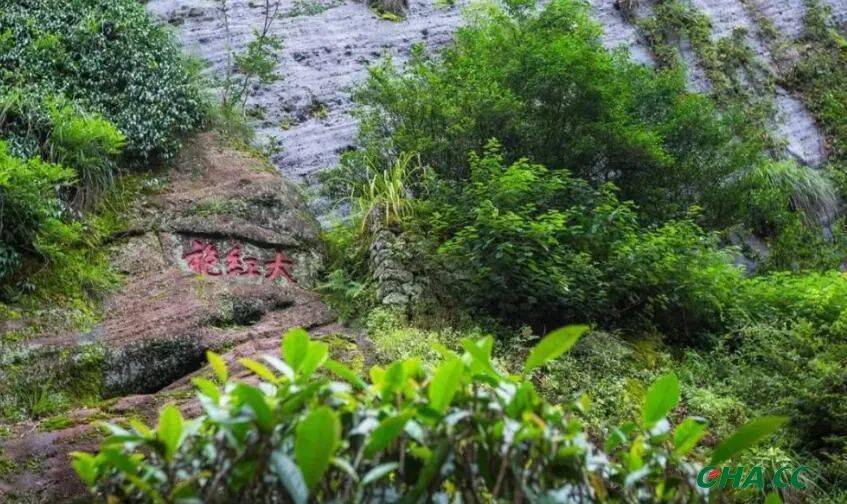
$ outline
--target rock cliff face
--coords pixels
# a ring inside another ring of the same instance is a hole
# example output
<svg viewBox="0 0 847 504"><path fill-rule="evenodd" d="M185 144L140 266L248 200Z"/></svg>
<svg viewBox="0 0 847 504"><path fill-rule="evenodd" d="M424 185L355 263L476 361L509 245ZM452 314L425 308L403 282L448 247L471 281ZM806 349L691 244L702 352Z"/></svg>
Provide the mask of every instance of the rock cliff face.
<svg viewBox="0 0 847 504"><path fill-rule="evenodd" d="M414 43L424 43L433 48L441 47L449 41L461 18L458 8L436 8L431 0L412 0L406 21L396 22L382 19L361 3L345 0L282 0L281 14L273 26L272 33L283 38L284 45L279 70L282 80L255 90L248 105L263 116L257 128L259 141L274 141L282 150L271 159L290 178L311 180L310 174L336 163L340 154L353 145L357 127L350 113L351 108L350 93L352 87L363 79L369 66L387 54L403 61ZM148 3L148 9L175 26L187 51L209 62L213 72L220 72L226 63L227 43L222 19L214 2L198 0L154 0ZM235 49L243 47L264 18L263 1L230 1L230 25Z"/></svg>
<svg viewBox="0 0 847 504"><path fill-rule="evenodd" d="M314 183L313 173L336 164L340 154L354 145L356 125L351 115L350 89L365 76L367 67L386 54L392 54L398 62L406 58L412 45L420 42L435 50L447 44L462 18L459 7L437 7L434 0L411 0L407 19L397 22L381 19L364 5L353 0L282 0L281 11L285 14L277 20L272 32L284 38L285 46L279 68L283 80L254 90L249 103L262 115L259 127L261 140L269 140L282 149L272 160L285 174L308 184ZM727 36L737 28L745 28L747 41L766 69L778 71L761 27L761 20L771 23L784 39L794 39L802 33L805 0L691 0L691 5L710 18L714 38ZM222 22L214 2L205 0L153 0L147 4L150 11L175 26L187 50L208 61L212 72L220 72L225 62L227 43ZM772 98L779 113L773 130L786 141L788 152L807 165L816 166L826 159L825 143L813 118L798 97L777 86ZM654 58L631 19L650 15L655 0L588 0L594 15L605 29L603 41L609 47L626 46L636 61L651 65ZM234 48L242 47L262 18L262 1L230 1L230 14ZM678 44L689 69L691 88L698 90L709 90L709 82L688 42L682 39ZM836 21L847 22L847 0L824 0L831 8ZM622 4L634 6L634 17L622 13Z"/></svg>

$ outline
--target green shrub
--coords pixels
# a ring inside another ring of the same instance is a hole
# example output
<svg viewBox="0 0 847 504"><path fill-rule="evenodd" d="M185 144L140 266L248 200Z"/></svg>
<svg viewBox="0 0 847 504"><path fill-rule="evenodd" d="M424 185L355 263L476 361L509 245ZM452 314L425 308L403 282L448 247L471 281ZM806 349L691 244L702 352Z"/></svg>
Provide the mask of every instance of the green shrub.
<svg viewBox="0 0 847 504"><path fill-rule="evenodd" d="M0 281L17 272L25 255L40 255L49 260L53 252L48 245L50 236L68 235L76 238L74 226L63 223L61 219L63 205L56 194L56 187L69 182L74 175L71 170L33 158L27 161L10 156L5 142L0 142Z"/></svg>
<svg viewBox="0 0 847 504"><path fill-rule="evenodd" d="M514 322L522 320L558 322L580 318L595 319L608 304L608 285L601 265L611 252L610 246L635 229L635 218L630 206L619 202L611 185L596 190L582 180L571 177L566 170L551 170L521 159L507 167L498 144L490 143L483 158L471 153L469 182L465 185L444 183L437 186L424 206L426 212L421 219L425 230L420 234L437 239L437 257L456 278L451 284L466 305Z"/></svg>
<svg viewBox="0 0 847 504"><path fill-rule="evenodd" d="M372 69L368 82L358 91L361 151L346 155L344 174L348 179L363 178L368 160L387 167L400 152L419 152L421 161L444 179L461 181L469 179L468 151L481 151L491 137L500 140L507 163L524 157L553 169L565 168L596 185L612 181L620 188L622 200L634 200L645 214L655 221L684 216L691 205L704 206L707 220L723 223L742 219L743 195L739 195L731 176L763 161L761 138L745 133L745 116L731 111L720 113L708 97L686 92L682 71L657 71L629 62L626 56L607 52L598 41L599 30L582 3L571 0L555 0L536 13L529 9L517 14L488 5L473 10L468 24L459 30L455 42L437 58L427 58L419 48L402 71L389 61Z"/></svg>
<svg viewBox="0 0 847 504"><path fill-rule="evenodd" d="M736 288L744 281L741 270L733 265L729 251L718 248L716 238L689 221L669 222L657 228L630 234L614 245L614 254L609 260L609 283L612 290L619 319L623 324L639 321L653 325L672 340L687 343L695 343L698 335L723 329L732 322L730 316L735 305Z"/></svg>
<svg viewBox="0 0 847 504"><path fill-rule="evenodd" d="M698 468L687 459L706 432L703 424L689 417L672 430L667 418L679 401L679 383L673 374L660 377L647 392L639 420L610 432L602 448L587 439L579 418L579 405L553 405L539 398L530 379L533 370L567 351L587 328L571 327L552 332L533 349L520 376L505 376L491 365L492 339L464 339L462 356L445 350L444 361L430 373L415 359L394 362L386 368L372 367L369 383L327 356L327 345L296 329L283 338L282 357L266 357L268 366L246 358L239 362L262 378L258 386L227 381L228 373L224 360L210 353L210 364L222 386L202 378L195 379L205 414L194 420L185 420L175 406L164 407L155 430L133 420L128 427L107 425L109 435L98 454L74 453L74 467L88 486L101 498L126 502L201 500L205 502L372 502L479 501L661 500L667 502L703 501L706 495L694 484ZM713 463L725 460L776 430L784 419L766 418L755 421L763 429L756 435L740 434L715 449ZM324 366L335 375L333 380L317 372Z"/></svg>
<svg viewBox="0 0 847 504"><path fill-rule="evenodd" d="M204 105L194 79L187 69L173 36L146 13L143 4L130 0L29 0L5 5L0 14L0 82L7 89L19 89L41 101L53 96L61 96L76 103L86 112L100 115L115 125L127 139L126 154L132 160L143 163L174 154L179 144L178 135L197 125ZM44 111L0 122L0 132L17 138L14 144L34 148L45 133L37 125L45 119ZM28 157L38 152L18 152Z"/></svg>
<svg viewBox="0 0 847 504"><path fill-rule="evenodd" d="M47 158L57 163L75 170L78 176L75 181L76 191L72 197L76 207L88 207L108 188L112 185L116 169L114 160L122 151L125 145L125 136L109 122L97 117L91 117L74 111L70 106L50 105L50 116L52 124L50 139L44 146L48 149Z"/></svg>
<svg viewBox="0 0 847 504"><path fill-rule="evenodd" d="M730 254L718 249L716 238L689 221L669 222L662 226L646 228L638 223L634 206L618 201L616 189L609 184L596 188L562 170L553 170L521 160L507 166L497 144L490 143L483 158L472 153L468 184L437 183L429 190L429 198L420 202L420 234L435 244L435 262L444 266L429 269L443 271L441 283L449 287L462 304L514 325L525 321L541 328L584 318L618 326L641 327L653 325L672 338L692 342L695 335L725 327L728 321L722 313L734 307L734 290L742 280L741 271L732 265Z"/></svg>
<svg viewBox="0 0 847 504"><path fill-rule="evenodd" d="M792 450L812 463L817 458L823 480L832 488L839 488L847 482L847 473L844 469L843 460L847 444L844 428L845 411L843 397L847 393L843 363L847 353L847 342L844 337L823 329L819 318L815 323L804 320L804 316L785 313L782 318L748 324L718 339L708 352L689 351L679 367L681 380L693 385L684 395L690 413L706 417L719 434L724 434L748 416L767 414L785 415L790 418L790 430L774 444L774 448ZM709 376L708 382L703 381L703 376Z"/></svg>
<svg viewBox="0 0 847 504"><path fill-rule="evenodd" d="M777 273L753 278L741 283L735 293L740 311L739 322L746 320L763 321L774 323L784 322L807 321L823 336L838 341L843 341L847 332L847 283L843 274L836 271L809 274Z"/></svg>

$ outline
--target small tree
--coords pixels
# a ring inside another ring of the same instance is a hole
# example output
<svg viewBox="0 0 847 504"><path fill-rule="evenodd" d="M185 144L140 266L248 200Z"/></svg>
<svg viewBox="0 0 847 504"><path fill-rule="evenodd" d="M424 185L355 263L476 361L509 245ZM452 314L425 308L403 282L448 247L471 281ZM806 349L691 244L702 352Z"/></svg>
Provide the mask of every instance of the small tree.
<svg viewBox="0 0 847 504"><path fill-rule="evenodd" d="M225 72L222 84L222 106L226 111L243 110L249 96L248 92L251 86L258 83L266 84L279 80L279 75L275 72L278 61L278 53L282 47L282 39L270 33L274 21L278 16L280 5L279 1L264 0L263 11L264 17L261 29L254 29L253 38L242 51L238 52L233 49L229 14L231 9L228 0L217 0L218 8L223 21L227 44L227 59Z"/></svg>

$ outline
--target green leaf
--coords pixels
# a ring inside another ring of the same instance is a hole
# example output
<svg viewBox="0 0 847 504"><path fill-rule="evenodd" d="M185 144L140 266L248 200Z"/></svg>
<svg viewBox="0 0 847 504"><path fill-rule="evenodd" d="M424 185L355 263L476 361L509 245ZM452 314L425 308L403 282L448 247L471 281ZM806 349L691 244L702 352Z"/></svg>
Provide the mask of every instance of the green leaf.
<svg viewBox="0 0 847 504"><path fill-rule="evenodd" d="M93 487L97 481L97 461L94 455L83 452L75 452L70 453L72 460L71 464L73 468L83 481L88 487Z"/></svg>
<svg viewBox="0 0 847 504"><path fill-rule="evenodd" d="M142 437L148 439L153 439L155 435L153 431L146 425L139 420L135 418L131 418L128 422L131 427Z"/></svg>
<svg viewBox="0 0 847 504"><path fill-rule="evenodd" d="M162 410L160 414L156 433L158 439L162 444L164 448L164 455L165 459L170 461L178 448L182 437L184 421L181 413L173 404L168 404Z"/></svg>
<svg viewBox="0 0 847 504"><path fill-rule="evenodd" d="M170 495L170 498L168 502L173 502L176 504L198 504L203 502L199 497L197 490L194 486L198 482L191 480L187 480L181 482L176 485Z"/></svg>
<svg viewBox="0 0 847 504"><path fill-rule="evenodd" d="M359 481L359 477L356 471L349 462L345 459L338 457L333 457L331 460L331 464L345 472L353 481L357 482Z"/></svg>
<svg viewBox="0 0 847 504"><path fill-rule="evenodd" d="M423 468L420 472L418 479L412 491L403 497L399 502L403 504L410 504L420 502L421 497L424 495L432 482L439 474L451 451L451 445L447 439L441 441L434 451L428 458Z"/></svg>
<svg viewBox="0 0 847 504"><path fill-rule="evenodd" d="M336 375L348 382L355 387L359 389L365 389L367 385L364 380L353 371L343 364L337 361L331 359L326 362L327 369Z"/></svg>
<svg viewBox="0 0 847 504"><path fill-rule="evenodd" d="M768 494L764 501L764 504L782 504L782 501L777 493L772 492Z"/></svg>
<svg viewBox="0 0 847 504"><path fill-rule="evenodd" d="M679 401L680 395L679 381L675 374L671 373L658 378L651 386L646 395L642 414L645 425L649 427L668 415L669 412L676 406Z"/></svg>
<svg viewBox="0 0 847 504"><path fill-rule="evenodd" d="M430 403L430 407L438 412L443 413L447 410L454 396L462 384L462 379L465 368L463 362L458 358L453 358L441 364L436 371L428 387L428 395Z"/></svg>
<svg viewBox="0 0 847 504"><path fill-rule="evenodd" d="M473 359L473 361L486 375L496 378L500 377L499 373L495 370L491 362L490 351L492 347L493 339L490 335L486 338L478 341L468 338L462 339L462 346Z"/></svg>
<svg viewBox="0 0 847 504"><path fill-rule="evenodd" d="M398 468L399 468L399 463L395 462L388 462L390 463L385 463L371 469L362 479L361 486L365 486L386 476Z"/></svg>
<svg viewBox="0 0 847 504"><path fill-rule="evenodd" d="M290 381L294 381L295 375L294 370L287 364L278 358L274 356L270 355L263 355L262 358L278 371L287 379Z"/></svg>
<svg viewBox="0 0 847 504"><path fill-rule="evenodd" d="M691 451L705 434L706 425L704 422L698 421L692 418L688 418L678 425L674 431L673 439L674 449L673 454L677 456L682 456Z"/></svg>
<svg viewBox="0 0 847 504"><path fill-rule="evenodd" d="M405 412L401 414L384 419L374 430L371 434L369 442L365 450L366 456L370 457L389 446L392 441L402 433L406 424L412 416L412 412Z"/></svg>
<svg viewBox="0 0 847 504"><path fill-rule="evenodd" d="M328 345L323 342L310 342L305 356L298 371L302 378L308 378L317 369L324 364L328 357Z"/></svg>
<svg viewBox="0 0 847 504"><path fill-rule="evenodd" d="M287 456L279 450L275 450L271 455L271 466L288 493L292 500L296 504L305 504L308 499L308 489L302 473L295 463Z"/></svg>
<svg viewBox="0 0 847 504"><path fill-rule="evenodd" d="M211 351L207 351L206 356L210 366L215 374L218 380L222 383L227 381L228 377L228 373L226 364L224 360L216 353Z"/></svg>
<svg viewBox="0 0 847 504"><path fill-rule="evenodd" d="M295 434L295 458L309 489L313 489L318 483L328 467L336 449L340 441L341 429L338 417L329 407L319 407L298 423Z"/></svg>
<svg viewBox="0 0 847 504"><path fill-rule="evenodd" d="M764 438L775 432L787 421L787 417L779 417L772 416L768 417L761 417L751 420L743 426L738 429L735 433L716 447L712 454L711 463L716 464L727 460L746 449L751 447Z"/></svg>
<svg viewBox="0 0 847 504"><path fill-rule="evenodd" d="M382 390L383 398L387 400L391 398L392 395L398 392L402 389L405 382L405 372L403 364L400 360L390 365L386 370L382 384Z"/></svg>
<svg viewBox="0 0 847 504"><path fill-rule="evenodd" d="M524 373L528 373L534 369L541 366L549 361L557 358L574 346L581 336L588 330L588 326L584 325L576 325L562 328L552 331L535 346L528 357L524 369Z"/></svg>
<svg viewBox="0 0 847 504"><path fill-rule="evenodd" d="M285 335L282 342L282 349L283 357L288 364L296 371L299 369L308 352L310 338L307 332L301 328L295 328L288 331Z"/></svg>
<svg viewBox="0 0 847 504"><path fill-rule="evenodd" d="M201 393L212 399L215 403L219 402L220 398L220 392L218 388L214 383L209 380L200 377L192 378L192 382L196 386Z"/></svg>
<svg viewBox="0 0 847 504"><path fill-rule="evenodd" d="M240 364L258 376L267 381L273 383L278 382L278 378L271 370L261 363L247 357L237 360Z"/></svg>
<svg viewBox="0 0 847 504"><path fill-rule="evenodd" d="M273 414L262 392L258 389L249 385L239 383L233 391L233 396L239 399L241 403L248 406L253 411L257 423L262 430L266 432L270 432L274 426Z"/></svg>

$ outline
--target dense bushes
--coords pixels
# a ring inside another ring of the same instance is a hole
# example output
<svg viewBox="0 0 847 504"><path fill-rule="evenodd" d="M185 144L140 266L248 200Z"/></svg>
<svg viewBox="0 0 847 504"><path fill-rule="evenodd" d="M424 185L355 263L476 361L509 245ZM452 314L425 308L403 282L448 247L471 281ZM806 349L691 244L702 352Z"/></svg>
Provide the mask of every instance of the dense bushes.
<svg viewBox="0 0 847 504"><path fill-rule="evenodd" d="M43 239L48 235L68 226L60 219L62 205L56 193L56 187L69 182L73 176L73 172L67 168L43 162L38 157L26 161L10 156L5 142L0 142L0 280L16 272L21 265L22 255L26 253L37 253L38 241Z"/></svg>
<svg viewBox="0 0 847 504"><path fill-rule="evenodd" d="M431 501L494 502L648 501L691 502L704 500L708 492L695 484L699 466L688 461L706 433L704 423L691 417L672 428L668 420L679 400L679 383L673 374L660 377L648 390L638 420L609 431L602 447L588 438L580 418L588 401L554 406L539 398L530 379L533 371L572 347L586 327L571 327L552 332L531 351L519 376L505 375L491 364L492 339L464 339L462 355L444 350L444 360L431 372L414 358L371 369L369 383L327 356L327 345L295 329L282 339L282 360L268 355L267 365L245 358L239 362L262 379L258 386L227 381L228 369L219 356L209 354L210 364L222 386L203 378L195 378L205 415L187 422L173 405L164 407L155 430L133 420L127 426L107 425L109 436L98 454L75 453L74 468L100 498L125 502L199 501L208 502L427 502ZM776 430L784 419L761 417L717 447L711 456L712 463L722 463ZM324 367L335 375L332 379L320 373Z"/></svg>
<svg viewBox="0 0 847 504"><path fill-rule="evenodd" d="M509 321L525 320L540 326L583 318L621 324L624 320L654 323L669 334L698 332L721 326L721 313L742 273L732 266L730 256L718 250L715 240L690 221L671 222L651 229L639 225L634 206L618 201L617 192L611 184L596 188L562 170L549 170L521 159L507 167L496 143L489 144L483 157L471 154L469 179L466 184L441 183L429 188L428 199L420 203L419 234L434 242L436 262L443 264L444 282L465 305Z"/></svg>
<svg viewBox="0 0 847 504"><path fill-rule="evenodd" d="M847 479L847 445L843 428L845 331L847 283L837 270L847 257L843 221L835 219L841 196L833 189L828 170L810 170L791 160L773 158L780 150L763 127L763 100L715 99L686 91L680 68L653 70L634 65L623 56L603 51L582 3L554 0L538 11L507 5L476 7L452 46L435 58L418 49L403 70L387 62L373 69L366 84L358 91L361 149L347 154L328 186L367 201L359 207L389 212L386 226L415 252L409 270L426 289L405 311L413 328L396 328L375 338L380 355L433 354L425 348L449 339L457 327L472 331L481 325L499 333L497 355L507 362L520 355L533 335L549 327L587 320L602 328L578 354L550 367L538 383L545 396L563 400L584 389L597 394L600 412L590 419L593 427L632 411L644 394L644 383L672 368L683 377L683 401L688 412L706 417L723 436L754 415L779 414L791 417L789 433L748 460L772 464L785 459L816 467L818 487L843 492ZM809 26L802 49L814 58L797 60L795 89L805 89L832 137L838 128L843 37L811 5ZM375 239L354 207L353 226L329 233L345 251L334 263L332 300L355 312L366 311L376 289L368 256ZM422 166L397 175L398 160L416 159ZM697 18L698 38L709 39L703 16ZM403 180L389 192L374 181ZM719 94L739 92L728 80ZM432 320L450 328L427 331ZM452 325L471 312L473 323ZM719 49L728 50L735 39L726 39ZM835 143L835 165L842 158Z"/></svg>
<svg viewBox="0 0 847 504"><path fill-rule="evenodd" d="M627 61L626 56L605 52L597 38L599 31L580 2L559 0L546 5L540 14L511 14L489 6L476 9L468 26L459 31L455 43L436 60L418 50L402 72L389 62L374 68L366 85L359 92L362 151L347 157L348 168L358 174L366 159L387 166L399 152L419 152L422 162L447 180L466 180L471 172L466 153L481 150L491 137L500 140L507 163L523 157L552 169L570 169L575 176L597 184L613 182L621 189L621 199L636 201L645 216L658 220L684 216L691 205L705 206L705 216L711 223L743 220L743 200L737 193L735 175L763 162L761 138L746 134L744 115L729 110L721 114L707 97L687 92L681 71L658 72Z"/></svg>
<svg viewBox="0 0 847 504"><path fill-rule="evenodd" d="M0 240L0 282L6 287L0 296L4 301L34 285L33 270L42 271L45 262L53 273L41 275L49 279L60 297L104 283L104 264L98 262L95 248L99 235L82 217L82 211L94 208L99 198L110 188L121 166L145 166L175 154L180 134L199 124L203 107L199 89L171 34L148 17L142 5L131 0L109 1L87 0L29 0L4 5L0 13L0 136L3 140L0 156ZM28 263L34 267L17 275ZM70 293L61 289L73 285Z"/></svg>
<svg viewBox="0 0 847 504"><path fill-rule="evenodd" d="M457 271L455 286L466 303L506 319L535 314L554 314L565 319L584 317L595 320L607 304L609 284L604 267L614 244L636 227L635 218L629 206L618 202L612 187L595 189L583 181L572 177L564 170L553 170L521 160L506 167L496 144L489 144L484 158L471 154L469 181L465 184L443 184L434 190L426 205L427 213L421 216L422 234L438 240L437 257L446 264L447 271Z"/></svg>
<svg viewBox="0 0 847 504"><path fill-rule="evenodd" d="M199 92L171 34L152 20L144 10L143 5L131 0L27 0L6 5L0 13L0 79L6 92L17 89L39 101L58 95L73 101L85 111L101 115L114 124L127 138L126 155L134 161L145 162L172 155L178 145L178 135L198 124L202 107ZM48 132L37 126L46 119L47 110L36 103L35 109L20 110L0 124L2 134L12 137L16 152L28 156L36 154L41 140Z"/></svg>

